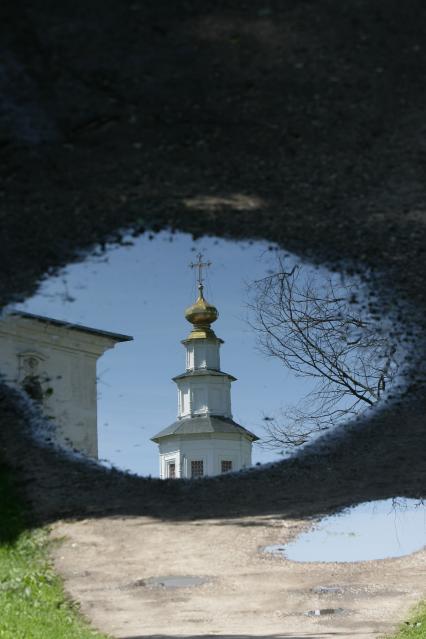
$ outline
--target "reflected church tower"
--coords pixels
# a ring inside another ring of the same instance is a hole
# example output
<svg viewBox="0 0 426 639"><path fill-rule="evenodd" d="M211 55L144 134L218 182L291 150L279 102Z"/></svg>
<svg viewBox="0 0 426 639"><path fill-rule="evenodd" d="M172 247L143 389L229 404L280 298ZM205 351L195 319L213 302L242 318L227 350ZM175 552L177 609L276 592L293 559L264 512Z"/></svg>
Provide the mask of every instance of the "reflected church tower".
<svg viewBox="0 0 426 639"><path fill-rule="evenodd" d="M195 478L207 475L211 476L231 471L236 471L251 466L252 443L259 438L240 425L233 421L231 409L231 384L236 378L220 370L220 346L225 342L216 336L210 325L219 317L217 309L204 298L203 269L209 267L211 262L203 262L199 253L197 262L189 265L198 270L198 298L194 304L185 310L185 317L192 325L192 330L186 339L182 341L186 351L186 372L172 379L178 386L178 420L154 436L151 440L159 444L160 470L160 478Z"/></svg>

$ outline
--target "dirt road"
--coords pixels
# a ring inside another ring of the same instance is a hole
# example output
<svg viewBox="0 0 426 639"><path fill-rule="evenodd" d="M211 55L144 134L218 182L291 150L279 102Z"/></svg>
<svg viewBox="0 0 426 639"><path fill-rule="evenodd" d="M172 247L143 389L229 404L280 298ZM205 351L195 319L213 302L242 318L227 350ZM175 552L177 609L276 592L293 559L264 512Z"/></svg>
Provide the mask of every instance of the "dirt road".
<svg viewBox="0 0 426 639"><path fill-rule="evenodd" d="M359 639L369 639L392 631L416 602L426 595L426 549L400 559L340 564L301 564L262 554L259 550L263 545L285 542L310 523L305 520L275 518L270 516L233 519L214 519L189 523L160 521L146 517L109 517L72 523L58 522L53 528L53 536L63 538L55 551L55 567L64 576L66 588L72 597L80 602L82 611L96 627L121 639L135 639L148 636L191 636L222 635L279 636L304 638L355 637ZM196 576L207 579L200 586L172 588L152 585L151 577ZM310 617L305 613L317 609L339 609L336 613ZM330 593L320 591L324 587L338 588Z"/></svg>

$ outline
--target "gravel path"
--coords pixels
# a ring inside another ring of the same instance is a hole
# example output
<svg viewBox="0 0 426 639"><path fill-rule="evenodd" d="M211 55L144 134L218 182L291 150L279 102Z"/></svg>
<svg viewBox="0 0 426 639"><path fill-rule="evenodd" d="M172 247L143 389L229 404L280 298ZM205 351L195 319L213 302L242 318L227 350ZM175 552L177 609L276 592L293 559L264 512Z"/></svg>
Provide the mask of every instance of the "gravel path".
<svg viewBox="0 0 426 639"><path fill-rule="evenodd" d="M55 552L55 566L66 579L66 587L72 598L82 602L82 611L97 627L121 639L152 636L253 636L312 637L353 637L369 639L391 632L418 599L425 596L426 549L407 557L391 560L338 564L300 564L262 555L258 550L265 545L290 539L302 528L304 521L269 517L226 519L184 523L161 522L146 517L124 518L119 517L55 524L53 534L63 539ZM151 585L152 577L201 576L208 580L203 585L183 588L158 587ZM319 587L336 586L338 593L317 593ZM334 612L312 617L305 613L315 610Z"/></svg>

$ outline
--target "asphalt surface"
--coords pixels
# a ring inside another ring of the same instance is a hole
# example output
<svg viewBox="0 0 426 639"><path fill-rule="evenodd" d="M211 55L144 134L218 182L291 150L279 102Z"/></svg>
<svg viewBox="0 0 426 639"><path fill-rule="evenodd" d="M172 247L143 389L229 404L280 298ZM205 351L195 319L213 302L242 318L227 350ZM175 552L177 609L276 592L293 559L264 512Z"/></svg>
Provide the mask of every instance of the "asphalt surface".
<svg viewBox="0 0 426 639"><path fill-rule="evenodd" d="M18 300L32 292L40 277L110 239L121 241L124 229L153 232L165 227L201 234L270 239L308 259L349 271L355 269L370 279L375 314L394 313L396 332L408 326L417 351L400 399L329 445L322 456L312 450L303 457L254 474L186 485L155 482L87 467L36 446L23 432L27 418L12 396L4 391L0 408L0 451L33 507L36 521L52 521L58 516L96 516L104 511L184 518L274 512L300 516L329 510L368 498L383 498L397 494L418 497L426 494L424 361L426 184L426 105L425 4L419 1L297 0L265 3L172 1L64 3L36 0L30 3L5 0L0 7L0 305Z"/></svg>

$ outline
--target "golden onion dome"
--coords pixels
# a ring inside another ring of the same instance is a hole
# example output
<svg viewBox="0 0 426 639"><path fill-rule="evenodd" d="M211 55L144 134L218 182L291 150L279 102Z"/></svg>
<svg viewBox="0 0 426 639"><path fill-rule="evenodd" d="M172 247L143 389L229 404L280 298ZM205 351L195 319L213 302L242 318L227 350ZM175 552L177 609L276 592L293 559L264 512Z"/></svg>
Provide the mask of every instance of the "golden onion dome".
<svg viewBox="0 0 426 639"><path fill-rule="evenodd" d="M218 310L205 299L203 293L203 286L199 284L199 295L196 302L185 310L185 318L193 325L193 329L189 335L188 339L196 338L201 339L216 336L210 327L211 323L217 320L219 315Z"/></svg>

